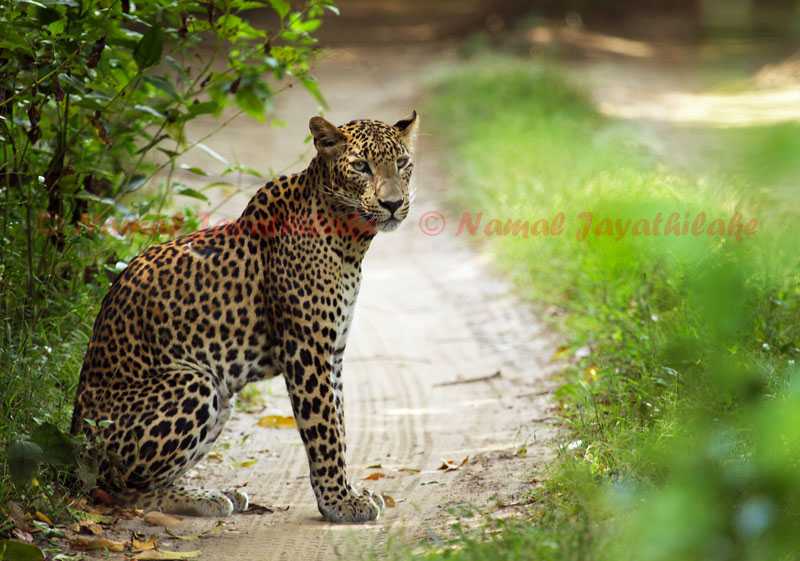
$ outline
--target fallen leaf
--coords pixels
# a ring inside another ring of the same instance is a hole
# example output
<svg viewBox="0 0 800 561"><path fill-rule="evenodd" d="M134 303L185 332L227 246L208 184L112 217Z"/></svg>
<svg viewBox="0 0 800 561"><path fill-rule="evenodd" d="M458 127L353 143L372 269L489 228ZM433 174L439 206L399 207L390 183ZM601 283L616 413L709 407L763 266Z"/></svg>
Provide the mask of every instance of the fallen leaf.
<svg viewBox="0 0 800 561"><path fill-rule="evenodd" d="M119 518L129 520L143 516L143 510L132 507L122 508L117 507L114 512L116 517Z"/></svg>
<svg viewBox="0 0 800 561"><path fill-rule="evenodd" d="M44 514L39 511L36 511L35 516L36 514L36 519L49 525L53 525L52 521Z"/></svg>
<svg viewBox="0 0 800 561"><path fill-rule="evenodd" d="M172 527L178 526L182 524L182 517L168 515L158 511L149 511L144 516L144 521L149 524L157 526Z"/></svg>
<svg viewBox="0 0 800 561"><path fill-rule="evenodd" d="M79 530L77 531L85 530L94 535L99 535L103 534L104 530L101 525L93 521L89 520L84 520L79 522Z"/></svg>
<svg viewBox="0 0 800 561"><path fill-rule="evenodd" d="M556 361L558 360L566 354L568 353L569 349L568 347L562 346L556 350L556 351L550 358L551 361Z"/></svg>
<svg viewBox="0 0 800 561"><path fill-rule="evenodd" d="M101 504L109 506L115 504L114 499L105 491L101 489L97 488L93 491L92 495L95 500Z"/></svg>
<svg viewBox="0 0 800 561"><path fill-rule="evenodd" d="M104 538L91 538L79 537L70 544L74 549L83 550L106 550L117 552L123 552L125 547L125 542L117 542Z"/></svg>
<svg viewBox="0 0 800 561"><path fill-rule="evenodd" d="M382 493L381 496L383 498L384 502L384 506L387 508L394 508L396 505L396 501L389 495L385 493Z"/></svg>
<svg viewBox="0 0 800 561"><path fill-rule="evenodd" d="M366 469L382 469L382 465L380 464L374 464L366 467L368 468Z"/></svg>
<svg viewBox="0 0 800 561"><path fill-rule="evenodd" d="M400 468L396 471L410 474L418 474L422 471L421 470L413 468Z"/></svg>
<svg viewBox="0 0 800 561"><path fill-rule="evenodd" d="M274 507L262 505L254 503L250 503L249 508L242 513L245 514L259 514L272 513L276 510Z"/></svg>
<svg viewBox="0 0 800 561"><path fill-rule="evenodd" d="M210 452L206 457L206 459L213 460L220 462L224 461L223 460L223 455L219 452Z"/></svg>
<svg viewBox="0 0 800 561"><path fill-rule="evenodd" d="M372 480L372 481L387 477L386 474L380 472L376 472L371 474L364 478L364 480Z"/></svg>
<svg viewBox="0 0 800 561"><path fill-rule="evenodd" d="M170 536L174 538L186 541L194 541L207 536L212 533L220 532L224 529L224 525L220 523L210 529L200 533L189 535L178 535L174 533L170 530L166 528L166 533Z"/></svg>
<svg viewBox="0 0 800 561"><path fill-rule="evenodd" d="M238 467L249 467L255 464L258 461L255 459L251 459L253 460L248 460L240 463L239 462Z"/></svg>
<svg viewBox="0 0 800 561"><path fill-rule="evenodd" d="M262 427L269 428L292 428L296 427L296 423L294 417L290 416L272 415L267 415L260 419L257 424Z"/></svg>
<svg viewBox="0 0 800 561"><path fill-rule="evenodd" d="M98 523L105 524L110 524L113 522L113 518L109 516L95 512L88 511L84 511L86 518Z"/></svg>
<svg viewBox="0 0 800 561"><path fill-rule="evenodd" d="M185 552L171 551L156 549L153 550L145 551L136 555L131 559L142 560L166 560L185 559L198 557L202 554L201 550Z"/></svg>
<svg viewBox="0 0 800 561"><path fill-rule="evenodd" d="M15 527L12 532L15 537L19 540L24 542L33 543L33 536L29 533L20 528Z"/></svg>
<svg viewBox="0 0 800 561"><path fill-rule="evenodd" d="M138 552L151 550L156 547L157 537L152 535L150 541L143 541L137 540L135 536L131 538L131 551Z"/></svg>
<svg viewBox="0 0 800 561"><path fill-rule="evenodd" d="M24 521L25 513L21 506L17 503L10 500L6 502L6 506L8 509L8 515L16 524L21 525Z"/></svg>
<svg viewBox="0 0 800 561"><path fill-rule="evenodd" d="M248 509L241 513L244 514L255 514L259 515L267 513L272 513L278 511L284 512L290 510L288 505L280 507L276 506L268 506L252 503L251 503Z"/></svg>
<svg viewBox="0 0 800 561"><path fill-rule="evenodd" d="M450 461L442 460L442 465L437 469L442 470L446 472L458 470L469 461L469 455L462 460L460 464L455 464L455 461Z"/></svg>
<svg viewBox="0 0 800 561"><path fill-rule="evenodd" d="M12 540L0 540L0 559L5 559L17 561L44 561L45 557L41 549L34 545Z"/></svg>
<svg viewBox="0 0 800 561"><path fill-rule="evenodd" d="M436 480L431 480L429 481L421 482L420 485L426 485L437 484L440 482Z"/></svg>

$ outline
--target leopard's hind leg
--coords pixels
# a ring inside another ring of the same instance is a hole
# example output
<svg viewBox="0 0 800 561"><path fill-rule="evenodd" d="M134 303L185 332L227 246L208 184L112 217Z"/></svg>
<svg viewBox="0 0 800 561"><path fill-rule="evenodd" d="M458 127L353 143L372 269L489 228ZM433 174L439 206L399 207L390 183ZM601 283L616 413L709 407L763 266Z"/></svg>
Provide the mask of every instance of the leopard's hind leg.
<svg viewBox="0 0 800 561"><path fill-rule="evenodd" d="M235 489L212 490L192 489L174 483L207 454L230 415L232 406L228 392L211 377L189 369L177 369L162 375L136 391L140 401L126 407L102 410L99 399L88 400L91 406L82 413L96 421L88 430L89 439L100 443L108 453L99 463L98 481L122 504L136 506L145 510L158 510L166 513L218 517L245 510L248 505L247 495ZM102 404L123 402L126 398L114 396L112 386ZM107 426L100 422L104 419L112 420Z"/></svg>

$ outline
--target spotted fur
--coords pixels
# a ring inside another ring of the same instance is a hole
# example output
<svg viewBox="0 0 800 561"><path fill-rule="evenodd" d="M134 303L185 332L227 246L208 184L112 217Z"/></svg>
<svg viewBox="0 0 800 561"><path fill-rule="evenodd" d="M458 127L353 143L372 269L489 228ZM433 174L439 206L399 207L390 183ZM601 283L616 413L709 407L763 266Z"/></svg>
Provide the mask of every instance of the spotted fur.
<svg viewBox="0 0 800 561"><path fill-rule="evenodd" d="M309 462L311 483L321 513L327 520L355 522L378 518L384 501L370 491L358 491L349 483L345 462L345 438L342 395L342 360L361 278L361 262L376 232L393 230L409 214L413 143L418 123L415 113L392 126L373 120L356 120L338 128L318 116L309 121L317 153L304 172L271 180L255 194L235 223L199 231L150 248L134 259L110 289L97 317L79 381L71 430L98 441L106 452L99 463L99 481L122 502L167 512L203 516L225 516L247 508L247 496L235 489L205 491L173 485L176 480L207 454L230 415L233 397L248 383L283 374Z"/></svg>

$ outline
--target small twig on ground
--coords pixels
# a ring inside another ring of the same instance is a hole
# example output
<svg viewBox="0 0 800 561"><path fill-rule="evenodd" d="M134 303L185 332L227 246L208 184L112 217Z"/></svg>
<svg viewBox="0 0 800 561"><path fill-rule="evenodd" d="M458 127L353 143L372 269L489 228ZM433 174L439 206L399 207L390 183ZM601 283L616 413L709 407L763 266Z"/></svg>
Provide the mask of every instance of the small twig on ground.
<svg viewBox="0 0 800 561"><path fill-rule="evenodd" d="M437 387L448 386L478 382L482 382L503 377L500 369L493 374L479 377L464 379L460 379L452 381L435 384L433 387Z"/></svg>

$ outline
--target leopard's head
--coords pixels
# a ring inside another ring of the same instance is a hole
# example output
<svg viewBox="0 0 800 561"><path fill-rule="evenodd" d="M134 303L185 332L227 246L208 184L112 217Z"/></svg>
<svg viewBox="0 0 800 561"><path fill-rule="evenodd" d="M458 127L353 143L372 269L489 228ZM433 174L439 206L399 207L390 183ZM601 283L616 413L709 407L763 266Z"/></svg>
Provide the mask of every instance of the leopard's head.
<svg viewBox="0 0 800 561"><path fill-rule="evenodd" d="M363 218L374 223L377 230L392 231L408 216L411 200L409 184L413 168L413 150L418 124L417 113L413 112L410 116L397 122L392 126L373 120L354 120L340 127L335 126L321 117L312 117L309 125L319 157L328 171L326 183L321 186L335 202L359 213Z"/></svg>

